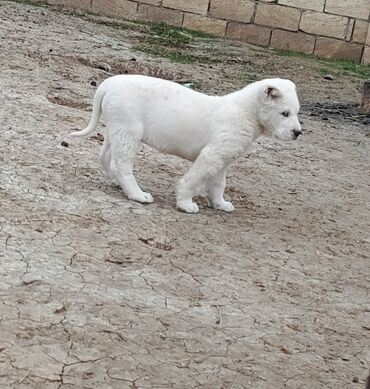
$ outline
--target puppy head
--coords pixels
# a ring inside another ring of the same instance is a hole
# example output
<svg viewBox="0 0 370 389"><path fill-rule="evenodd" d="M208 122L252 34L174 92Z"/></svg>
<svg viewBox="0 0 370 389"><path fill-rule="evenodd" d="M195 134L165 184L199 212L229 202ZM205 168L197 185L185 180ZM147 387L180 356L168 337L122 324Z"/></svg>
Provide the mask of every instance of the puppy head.
<svg viewBox="0 0 370 389"><path fill-rule="evenodd" d="M294 83L288 80L278 79L270 79L261 81L260 99L260 103L258 115L259 122L263 129L264 134L275 137L280 140L287 141L297 139L302 132L298 117L300 106Z"/></svg>

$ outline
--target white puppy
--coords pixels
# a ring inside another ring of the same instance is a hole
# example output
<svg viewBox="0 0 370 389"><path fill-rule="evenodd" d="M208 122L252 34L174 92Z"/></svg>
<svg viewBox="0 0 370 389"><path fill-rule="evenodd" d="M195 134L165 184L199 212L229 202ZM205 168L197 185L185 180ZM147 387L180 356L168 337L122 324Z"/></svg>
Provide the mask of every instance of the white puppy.
<svg viewBox="0 0 370 389"><path fill-rule="evenodd" d="M103 113L107 129L100 159L104 172L121 186L129 199L144 203L151 203L153 199L150 193L142 192L133 175L133 163L140 141L162 152L172 154L194 162L188 172L180 179L177 189L177 208L190 214L198 212L198 206L193 201L193 196L204 193L210 206L219 210L230 212L234 210L233 204L225 201L223 196L226 183L226 170L230 163L242 155L253 141L261 135L273 136L281 140L295 140L301 133L301 127L297 115L300 107L294 83L288 80L278 79L268 79L256 82L241 90L222 97L210 96L194 91L176 83L160 79L136 75L119 75L107 79L98 87L94 99L92 119L86 129L70 134L74 136L83 136L92 132L97 126L101 113Z"/></svg>

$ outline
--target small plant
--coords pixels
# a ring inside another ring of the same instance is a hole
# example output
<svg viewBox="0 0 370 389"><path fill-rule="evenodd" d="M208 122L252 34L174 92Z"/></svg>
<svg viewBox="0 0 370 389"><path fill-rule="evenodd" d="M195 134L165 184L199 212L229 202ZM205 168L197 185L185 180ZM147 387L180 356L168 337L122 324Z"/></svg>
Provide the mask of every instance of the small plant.
<svg viewBox="0 0 370 389"><path fill-rule="evenodd" d="M195 38L210 38L214 36L204 33L182 28L168 25L164 23L148 23L148 33L154 38L162 43L167 44L174 46L179 46L188 45Z"/></svg>
<svg viewBox="0 0 370 389"><path fill-rule="evenodd" d="M320 59L310 54L301 53L292 51L285 50L273 49L274 53L279 56L283 56L299 58L304 58L309 59L313 61L318 61L321 66L319 70L320 75L323 75L331 73L338 75L345 75L366 78L370 78L370 65L363 65L356 63L352 61L341 59Z"/></svg>
<svg viewBox="0 0 370 389"><path fill-rule="evenodd" d="M311 58L309 59L315 58L313 55L300 52L293 51L280 49L272 49L272 52L277 55L280 56L292 57L301 58Z"/></svg>
<svg viewBox="0 0 370 389"><path fill-rule="evenodd" d="M209 38L213 37L212 35L179 27L172 26L162 23L145 22L147 36L144 40L143 43L135 47L136 50L160 57L169 59L171 62L183 63L187 64L197 62L209 62L208 58L201 56L189 54L187 50L194 39L201 38Z"/></svg>
<svg viewBox="0 0 370 389"><path fill-rule="evenodd" d="M338 73L340 73L346 75L357 76L359 77L370 78L370 65L362 65L351 61L338 59L334 59L336 60L328 60L328 65L329 63L334 67L332 68L338 71Z"/></svg>
<svg viewBox="0 0 370 389"><path fill-rule="evenodd" d="M323 67L319 69L319 72L321 76L322 76L326 75L330 73L330 71L327 67Z"/></svg>
<svg viewBox="0 0 370 389"><path fill-rule="evenodd" d="M151 55L163 58L166 58L173 62L182 63L186 64L198 62L204 62L201 57L184 53L186 52L176 50L158 45L151 45L141 44L143 45L135 46L133 49L137 51L144 52Z"/></svg>
<svg viewBox="0 0 370 389"><path fill-rule="evenodd" d="M157 44L166 46L179 47L184 47L188 45L193 39L191 35L187 33L180 30L175 29L163 23L159 24L149 25L146 32L147 34L145 41L151 44Z"/></svg>

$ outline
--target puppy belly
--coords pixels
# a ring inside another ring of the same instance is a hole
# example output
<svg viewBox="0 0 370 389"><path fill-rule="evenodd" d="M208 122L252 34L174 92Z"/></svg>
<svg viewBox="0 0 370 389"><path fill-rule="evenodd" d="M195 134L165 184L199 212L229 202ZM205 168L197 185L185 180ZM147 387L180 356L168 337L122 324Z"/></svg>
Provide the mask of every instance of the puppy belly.
<svg viewBox="0 0 370 389"><path fill-rule="evenodd" d="M148 145L163 153L177 156L190 161L194 161L198 156L204 146L203 144L187 144L184 142L176 142L175 140L160 136L155 138L151 137L147 137L146 138L144 134L143 142Z"/></svg>
<svg viewBox="0 0 370 389"><path fill-rule="evenodd" d="M207 137L200 128L184 126L184 123L172 121L169 126L166 126L164 121L161 121L155 125L151 124L150 126L144 124L143 142L163 153L175 155L190 161L194 161L208 141Z"/></svg>

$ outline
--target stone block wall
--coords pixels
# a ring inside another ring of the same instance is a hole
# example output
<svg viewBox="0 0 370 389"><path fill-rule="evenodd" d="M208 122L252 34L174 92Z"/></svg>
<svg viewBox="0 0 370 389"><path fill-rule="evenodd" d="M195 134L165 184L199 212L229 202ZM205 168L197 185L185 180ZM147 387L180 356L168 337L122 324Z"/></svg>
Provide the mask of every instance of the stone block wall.
<svg viewBox="0 0 370 389"><path fill-rule="evenodd" d="M245 41L249 43L312 54L322 57L347 59L370 65L370 0L39 0L51 4L84 9L113 17L141 20L160 21L175 25L211 33L220 37Z"/></svg>

